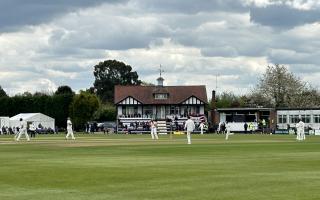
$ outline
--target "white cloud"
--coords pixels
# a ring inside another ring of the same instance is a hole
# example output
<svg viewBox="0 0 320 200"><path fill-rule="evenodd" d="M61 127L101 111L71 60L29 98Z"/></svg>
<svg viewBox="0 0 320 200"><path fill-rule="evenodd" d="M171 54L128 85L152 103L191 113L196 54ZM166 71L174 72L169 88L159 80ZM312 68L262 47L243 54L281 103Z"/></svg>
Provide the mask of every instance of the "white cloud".
<svg viewBox="0 0 320 200"><path fill-rule="evenodd" d="M285 3L288 5L293 7L294 8L304 10L311 10L320 8L320 2L317 0L295 0L293 1L286 1Z"/></svg>
<svg viewBox="0 0 320 200"><path fill-rule="evenodd" d="M3 87L5 90L7 94L12 95L19 93L21 94L27 91L33 93L38 91L39 92L51 93L55 91L57 89L57 85L49 79L47 78L43 78L40 76L34 73L26 71L7 71L5 72L1 72L0 78L0 82L3 83Z"/></svg>
<svg viewBox="0 0 320 200"><path fill-rule="evenodd" d="M299 75L304 75L312 83L317 84L316 79L312 78L313 73L318 71L320 51L320 25L316 22L306 22L284 29L275 29L271 26L261 25L253 20L249 9L258 7L265 8L272 5L283 5L296 9L302 9L301 15L305 15L308 10L319 10L319 1L302 1L239 0L231 7L230 1L221 1L209 0L197 2L197 6L193 7L194 1L189 0L183 5L177 1L164 1L132 0L127 3L109 4L96 4L92 7L81 6L82 9L69 11L32 26L25 24L15 31L0 33L0 85L12 94L25 90L32 91L54 90L58 85L69 85L75 90L89 88L93 83L93 66L99 62L108 59L118 59L132 66L137 71L143 81L154 82L158 75L158 68L161 63L166 71L164 75L168 85L186 84L207 85L209 91L216 87L216 75L219 75L218 82L220 91L227 90L242 94L249 91L263 72L268 64L277 63L290 65L292 70ZM309 70L298 70L303 66Z"/></svg>
<svg viewBox="0 0 320 200"><path fill-rule="evenodd" d="M265 57L237 57L233 58L215 57L202 57L199 48L187 47L177 44L172 43L170 40L165 40L161 46L156 46L146 49L133 49L126 51L108 51L108 58L122 60L135 66L140 66L133 69L136 70L142 75L142 78L148 82L155 83L158 76L159 65L161 64L165 70L164 74L165 82L168 85L190 84L201 85L207 85L209 91L213 90L216 86L215 83L216 75L219 75L219 79L221 83L220 89L232 91L243 94L249 90L252 84L249 80L254 81L252 78L257 79L265 69L268 64ZM155 59L160 62L155 63ZM142 57L144 59L135 59Z"/></svg>
<svg viewBox="0 0 320 200"><path fill-rule="evenodd" d="M245 5L253 5L259 7L266 7L272 5L286 5L296 9L304 10L308 10L317 9L320 7L320 2L317 0L242 0Z"/></svg>
<svg viewBox="0 0 320 200"><path fill-rule="evenodd" d="M269 5L276 4L274 3L279 3L279 1L267 0L242 0L245 5L252 5L260 7L265 7Z"/></svg>

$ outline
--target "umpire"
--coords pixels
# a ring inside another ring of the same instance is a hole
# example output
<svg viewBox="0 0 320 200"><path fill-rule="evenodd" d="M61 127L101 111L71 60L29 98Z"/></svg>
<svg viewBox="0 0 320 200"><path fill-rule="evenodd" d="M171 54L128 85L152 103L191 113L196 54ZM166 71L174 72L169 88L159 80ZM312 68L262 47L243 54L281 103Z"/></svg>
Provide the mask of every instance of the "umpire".
<svg viewBox="0 0 320 200"><path fill-rule="evenodd" d="M36 130L36 129L33 123L32 122L29 126L29 128L30 136L35 138Z"/></svg>

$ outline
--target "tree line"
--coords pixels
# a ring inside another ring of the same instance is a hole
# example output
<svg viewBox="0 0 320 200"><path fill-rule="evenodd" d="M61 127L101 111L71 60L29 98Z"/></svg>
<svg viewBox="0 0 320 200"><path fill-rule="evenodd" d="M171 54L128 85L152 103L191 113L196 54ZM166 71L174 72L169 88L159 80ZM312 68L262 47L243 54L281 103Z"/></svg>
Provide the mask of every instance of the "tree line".
<svg viewBox="0 0 320 200"><path fill-rule="evenodd" d="M67 117L71 117L75 128L84 130L87 121L112 121L116 120L116 109L113 104L114 92L114 85L120 84L121 85L137 85L141 83L136 72L132 71L132 67L121 62L113 60L109 60L100 63L94 66L94 71L95 81L92 87L84 91L80 91L78 95L68 86L60 86L53 94L49 94L37 92L33 94L27 92L10 97L6 93L0 85L0 116L13 116L20 113L35 113L40 112L54 118L57 127L66 127L66 123Z"/></svg>
<svg viewBox="0 0 320 200"><path fill-rule="evenodd" d="M64 120L68 117L69 113L69 107L73 99L73 94L55 94L51 95L40 93L31 94L26 92L26 93L20 95L16 95L11 97L4 95L0 97L0 116L13 116L20 113L33 113L40 112L52 117L55 118L56 124L59 126L64 126L66 122Z"/></svg>

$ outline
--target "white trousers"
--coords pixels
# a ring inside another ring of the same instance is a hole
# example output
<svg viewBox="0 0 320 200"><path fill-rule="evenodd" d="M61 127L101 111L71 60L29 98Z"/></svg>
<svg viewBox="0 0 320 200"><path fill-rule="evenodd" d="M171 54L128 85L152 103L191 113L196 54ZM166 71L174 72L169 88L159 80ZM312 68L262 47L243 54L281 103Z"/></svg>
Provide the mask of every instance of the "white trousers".
<svg viewBox="0 0 320 200"><path fill-rule="evenodd" d="M305 134L304 130L302 131L301 132L301 140L305 140Z"/></svg>
<svg viewBox="0 0 320 200"><path fill-rule="evenodd" d="M227 131L226 135L225 140L228 140L228 138L230 134L230 130L227 130Z"/></svg>
<svg viewBox="0 0 320 200"><path fill-rule="evenodd" d="M24 134L25 134L27 141L30 141L30 137L29 136L26 129L20 129L17 137L16 140L19 141L23 133Z"/></svg>
<svg viewBox="0 0 320 200"><path fill-rule="evenodd" d="M16 141L19 134L19 132L14 132L14 138Z"/></svg>
<svg viewBox="0 0 320 200"><path fill-rule="evenodd" d="M187 138L188 144L191 144L191 132L189 131L187 131Z"/></svg>
<svg viewBox="0 0 320 200"><path fill-rule="evenodd" d="M296 139L300 141L305 140L305 135L304 130L299 130L298 128L297 133L297 138Z"/></svg>
<svg viewBox="0 0 320 200"><path fill-rule="evenodd" d="M157 128L151 128L151 135L152 139L158 139L157 130Z"/></svg>
<svg viewBox="0 0 320 200"><path fill-rule="evenodd" d="M203 134L203 128L201 128L201 134Z"/></svg>
<svg viewBox="0 0 320 200"><path fill-rule="evenodd" d="M70 138L69 137L70 135L72 139L75 140L74 133L73 135L73 130L71 129L67 129L67 132L66 139Z"/></svg>

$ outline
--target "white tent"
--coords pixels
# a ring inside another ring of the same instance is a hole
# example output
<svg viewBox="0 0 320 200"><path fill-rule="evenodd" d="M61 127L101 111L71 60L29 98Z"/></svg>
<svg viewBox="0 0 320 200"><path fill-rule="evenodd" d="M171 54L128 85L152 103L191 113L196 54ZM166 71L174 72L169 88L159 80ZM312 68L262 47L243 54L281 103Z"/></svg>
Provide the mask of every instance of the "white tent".
<svg viewBox="0 0 320 200"><path fill-rule="evenodd" d="M16 127L20 126L20 118L21 118L29 123L34 123L36 127L40 127L39 126L40 123L43 128L50 128L54 130L55 130L55 119L41 113L23 113L19 114L10 118L10 126L12 127Z"/></svg>

